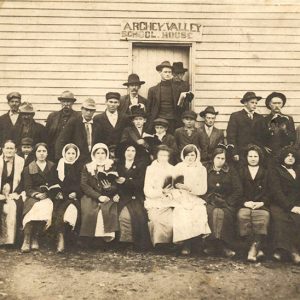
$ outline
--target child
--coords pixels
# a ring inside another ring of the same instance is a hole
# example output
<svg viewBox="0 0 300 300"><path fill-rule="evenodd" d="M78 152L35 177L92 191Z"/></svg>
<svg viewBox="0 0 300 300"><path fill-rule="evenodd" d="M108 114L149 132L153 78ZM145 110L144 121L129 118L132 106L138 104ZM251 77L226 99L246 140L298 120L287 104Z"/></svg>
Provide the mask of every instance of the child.
<svg viewBox="0 0 300 300"><path fill-rule="evenodd" d="M24 158L25 162L25 167L29 165L29 163L33 161L34 159L34 155L32 154L33 148L33 139L28 137L26 137L21 140L21 148L19 152L19 155Z"/></svg>
<svg viewBox="0 0 300 300"><path fill-rule="evenodd" d="M201 161L205 161L205 160L207 156L207 148L205 136L199 131L197 130L195 126L197 115L195 112L191 111L185 111L182 115L182 121L184 124L184 126L180 128L176 129L174 136L178 148L178 152L181 152L184 147L189 144L194 144L197 148L201 153Z"/></svg>

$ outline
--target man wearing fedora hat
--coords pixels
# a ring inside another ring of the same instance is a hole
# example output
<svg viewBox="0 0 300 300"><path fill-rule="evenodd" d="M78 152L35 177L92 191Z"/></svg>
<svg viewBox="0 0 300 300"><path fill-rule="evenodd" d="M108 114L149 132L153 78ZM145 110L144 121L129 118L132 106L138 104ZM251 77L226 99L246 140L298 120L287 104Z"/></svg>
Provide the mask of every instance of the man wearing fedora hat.
<svg viewBox="0 0 300 300"><path fill-rule="evenodd" d="M199 128L198 129L202 134L205 137L206 141L205 145L207 146L207 160L211 160L212 159L212 155L214 151L218 144L224 144L224 134L223 130L216 128L214 125L218 113L213 106L207 106L204 110L199 113L200 117L204 119L204 122L200 124Z"/></svg>
<svg viewBox="0 0 300 300"><path fill-rule="evenodd" d="M188 70L188 69L183 67L183 63L181 62L173 62L173 66L172 64L173 70L172 69L173 76L173 80L176 84L183 85L187 88L185 89L189 89L189 85L188 82L184 81L183 78L185 74Z"/></svg>
<svg viewBox="0 0 300 300"><path fill-rule="evenodd" d="M6 113L1 116L0 117L0 147L2 147L4 142L9 139L12 139L13 129L18 127L19 125L20 127L21 119L19 116L19 107L21 103L21 94L17 92L12 92L7 95L7 101L10 108L10 110Z"/></svg>
<svg viewBox="0 0 300 300"><path fill-rule="evenodd" d="M128 91L128 94L121 97L120 100L120 104L118 108L118 112L122 114L129 114L130 112L130 107L133 105L141 104L145 109L146 110L147 103L147 99L138 94L140 88L145 82L146 81L141 81L138 75L136 74L130 74L127 81L123 85L127 87Z"/></svg>
<svg viewBox="0 0 300 300"><path fill-rule="evenodd" d="M168 120L169 126L169 132L172 133L179 127L182 125L181 121L181 117L182 109L178 109L177 105L180 96L185 92L189 91L188 87L184 87L175 83L172 79L173 77L172 73L173 67L169 61L165 61L160 64L156 66L156 70L160 73L161 80L158 84L150 88L149 87L148 96L148 129L153 131L153 121L157 118L163 118Z"/></svg>
<svg viewBox="0 0 300 300"><path fill-rule="evenodd" d="M94 119L94 115L96 111L96 104L94 100L89 98L82 103L81 108L81 114L71 119L66 125L59 140L59 145L58 150L61 154L63 148L66 144L71 143L77 145L80 150L80 155L79 159L81 163L85 163L90 160L90 153L94 144L100 142L100 129L97 123Z"/></svg>
<svg viewBox="0 0 300 300"><path fill-rule="evenodd" d="M45 127L41 124L35 121L34 118L35 112L33 107L31 103L27 102L23 102L19 107L19 111L20 117L21 122L19 126L15 127L13 130L13 138L18 148L21 144L22 139L27 137L32 139L33 141L33 145L34 145L41 142L47 143L47 135Z"/></svg>
<svg viewBox="0 0 300 300"><path fill-rule="evenodd" d="M227 128L227 143L234 146L233 153L233 159L238 162L242 153L242 152L248 144L255 144L256 140L255 125L258 121L263 119L263 116L255 112L258 102L262 97L258 96L253 92L246 92L243 97L240 101L245 107L240 111L232 113L229 120Z"/></svg>
<svg viewBox="0 0 300 300"><path fill-rule="evenodd" d="M58 148L60 143L58 141L66 125L70 120L72 118L81 113L75 112L72 107L76 100L73 93L69 91L64 91L58 99L61 104L61 110L50 113L46 121L46 127L48 139L49 155L49 159L53 161L57 161L61 157L61 153L60 153Z"/></svg>
<svg viewBox="0 0 300 300"><path fill-rule="evenodd" d="M101 142L105 144L109 147L115 145L119 144L124 129L129 125L127 115L118 112L118 108L120 104L120 94L117 92L108 92L106 95L106 110L102 113L96 116L94 120L99 126L101 133L100 131L101 138Z"/></svg>
<svg viewBox="0 0 300 300"><path fill-rule="evenodd" d="M270 114L261 119L256 125L257 143L266 150L265 151L269 157L275 157L279 151L281 149L286 146L295 144L296 134L295 127L293 117L286 115L281 112L286 103L286 97L283 93L273 92L267 96L265 103L266 107L271 110Z"/></svg>

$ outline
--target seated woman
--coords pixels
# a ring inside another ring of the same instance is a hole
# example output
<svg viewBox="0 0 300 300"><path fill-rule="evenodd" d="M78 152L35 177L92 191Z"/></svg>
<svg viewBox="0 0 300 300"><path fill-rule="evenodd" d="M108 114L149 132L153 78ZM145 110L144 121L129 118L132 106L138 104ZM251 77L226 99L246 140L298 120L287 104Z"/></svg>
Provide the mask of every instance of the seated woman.
<svg viewBox="0 0 300 300"><path fill-rule="evenodd" d="M51 175L54 173L55 164L47 160L48 148L45 143L39 143L35 145L34 153L36 159L30 163L27 167L24 168L24 186L27 197L24 204L23 216L24 238L23 244L21 250L23 252L28 252L31 250L39 250L38 236L41 229L44 225L46 230L50 227L52 218L53 206L52 200L60 198L60 191L59 186L49 186L52 179Z"/></svg>
<svg viewBox="0 0 300 300"><path fill-rule="evenodd" d="M190 144L184 147L181 153L181 158L182 162L178 163L175 167L175 180L174 178L175 188L179 190L178 197L178 205L175 206L173 213L173 219L177 221L173 225L173 240L178 241L183 241L183 247L181 253L184 255L189 255L191 251L191 239L195 237L203 235L206 236L211 233L208 223L206 203L203 199L199 198L207 192L207 172L205 167L200 163L200 153L195 145Z"/></svg>
<svg viewBox="0 0 300 300"><path fill-rule="evenodd" d="M62 151L62 157L59 161L55 169L54 178L54 183L58 183L62 191L63 197L62 199L55 202L53 214L54 224L53 224L58 235L57 253L62 253L65 248L65 235L68 229L74 230L78 223L78 211L80 207L79 202L82 195L80 184L80 175L81 169L78 163L78 159L80 155L80 149L74 144L66 144Z"/></svg>
<svg viewBox="0 0 300 300"><path fill-rule="evenodd" d="M108 178L113 177L117 178L117 172L114 171L113 162L109 157L109 151L107 146L101 142L93 146L91 153L92 162L86 164L83 169L81 175L81 187L83 194L81 201L81 220L80 237L94 238L95 237L102 237L104 241L112 241L115 237L115 232L119 230L118 213L117 202L119 202L119 196L117 192L117 185L115 181Z"/></svg>
<svg viewBox="0 0 300 300"><path fill-rule="evenodd" d="M223 255L227 257L234 257L236 252L229 248L234 244L236 228L235 229L236 217L236 212L242 199L242 187L236 171L226 164L226 146L219 145L213 153L212 162L207 165L208 179L208 189L206 195L202 197L207 201L208 221L213 234L207 239L208 247L203 251L207 254L214 254L218 250Z"/></svg>
<svg viewBox="0 0 300 300"><path fill-rule="evenodd" d="M14 245L16 241L17 235L21 226L21 217L23 205L21 194L23 187L21 176L24 166L24 159L16 154L16 147L13 141L8 140L4 144L2 149L3 153L0 157L0 245Z"/></svg>
<svg viewBox="0 0 300 300"><path fill-rule="evenodd" d="M147 213L144 207L144 203L145 197L143 192L146 164L141 158L139 160L140 148L134 144L126 143L121 145L120 144L119 156L120 158L117 166L117 170L119 177L117 180L119 193L120 197L119 208L120 236L120 241L125 242L134 243L135 247L140 250L145 250L151 245L148 226Z"/></svg>
<svg viewBox="0 0 300 300"><path fill-rule="evenodd" d="M300 246L300 174L299 170L295 168L296 162L296 151L293 147L287 146L280 151L278 159L278 164L269 170L269 186L271 201L270 209L272 221L271 225L272 229L273 247L274 251L273 258L280 262L285 254L291 257L295 264L300 264L300 253L299 255Z"/></svg>
<svg viewBox="0 0 300 300"><path fill-rule="evenodd" d="M243 188L242 207L237 213L240 236L247 239L251 246L248 252L247 261L256 262L258 258L262 258L264 255L262 248L268 233L268 228L270 219L269 210L269 205L268 188L267 184L268 180L268 173L266 169L263 165L263 154L261 149L255 145L248 145L245 155L245 160L246 164L239 169L239 175Z"/></svg>

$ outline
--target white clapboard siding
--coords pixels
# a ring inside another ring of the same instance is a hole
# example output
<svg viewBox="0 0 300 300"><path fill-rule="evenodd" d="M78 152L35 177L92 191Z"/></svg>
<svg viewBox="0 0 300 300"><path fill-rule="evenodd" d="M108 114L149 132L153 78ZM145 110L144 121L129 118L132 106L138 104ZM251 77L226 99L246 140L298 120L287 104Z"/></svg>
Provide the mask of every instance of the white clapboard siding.
<svg viewBox="0 0 300 300"><path fill-rule="evenodd" d="M219 127L226 128L229 117L232 112L241 109L239 100L247 90L252 90L264 98L274 90L284 92L289 100L283 111L294 116L295 122L300 123L300 2L296 0L191 0L92 0L21 0L0 1L0 113L7 111L6 94L12 91L19 91L23 96L23 100L32 102L36 110L35 118L42 123L50 112L61 108L57 98L63 90L70 90L78 97L74 107L79 111L81 102L89 96L96 100L98 113L104 110L105 93L111 90L126 93L123 83L132 67L131 50L130 43L119 39L120 23L122 19L160 19L164 21L192 20L203 25L203 40L195 45L191 64L193 71L191 75L195 95L194 108L197 113L208 105L214 105L220 113L217 118ZM263 100L259 103L258 111L263 114L268 113ZM146 82L143 89L149 88Z"/></svg>

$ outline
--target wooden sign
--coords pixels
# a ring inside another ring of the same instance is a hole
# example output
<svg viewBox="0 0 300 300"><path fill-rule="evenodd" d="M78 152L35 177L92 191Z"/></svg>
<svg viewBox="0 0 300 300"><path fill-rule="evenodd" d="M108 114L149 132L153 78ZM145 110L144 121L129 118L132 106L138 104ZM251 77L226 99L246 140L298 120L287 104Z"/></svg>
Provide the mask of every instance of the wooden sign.
<svg viewBox="0 0 300 300"><path fill-rule="evenodd" d="M138 40L169 41L182 41L180 42L188 41L197 42L201 41L202 37L203 26L197 22L183 21L164 21L160 19L158 20L123 20L121 23L120 40Z"/></svg>

